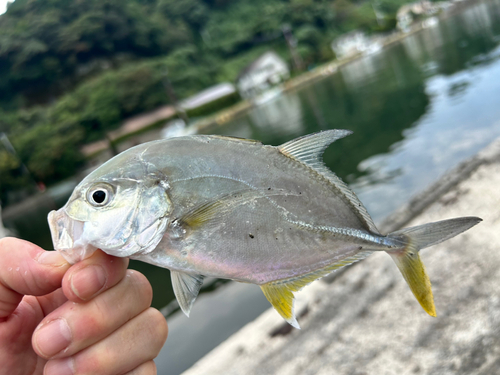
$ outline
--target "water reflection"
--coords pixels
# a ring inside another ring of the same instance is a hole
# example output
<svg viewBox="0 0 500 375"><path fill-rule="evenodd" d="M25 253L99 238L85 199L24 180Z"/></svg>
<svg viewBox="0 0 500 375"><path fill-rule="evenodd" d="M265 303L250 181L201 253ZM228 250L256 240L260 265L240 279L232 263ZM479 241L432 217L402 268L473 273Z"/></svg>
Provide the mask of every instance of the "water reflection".
<svg viewBox="0 0 500 375"><path fill-rule="evenodd" d="M416 34L409 36L381 53L367 56L340 68L337 74L297 92L286 95L271 103L255 109L245 117L217 130L223 134L231 135L245 123L250 124L246 129L247 136L274 144L279 144L297 136L328 128L345 128L353 130L354 134L331 147L325 154L325 163L353 186L376 220L380 220L419 191L437 179L444 172L479 150L500 133L497 120L499 114L494 101L499 92L498 55L500 1L479 3ZM292 99L299 98L301 111L282 110ZM262 133L261 121L268 124L266 133ZM276 113L282 116L277 120ZM252 128L251 124L260 124Z"/></svg>

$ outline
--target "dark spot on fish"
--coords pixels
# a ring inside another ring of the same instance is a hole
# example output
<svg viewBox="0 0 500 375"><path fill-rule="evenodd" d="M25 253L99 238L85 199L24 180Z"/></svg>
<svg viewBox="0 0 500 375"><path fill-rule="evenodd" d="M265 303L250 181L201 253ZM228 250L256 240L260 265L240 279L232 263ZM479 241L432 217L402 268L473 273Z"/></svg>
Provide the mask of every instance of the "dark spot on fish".
<svg viewBox="0 0 500 375"><path fill-rule="evenodd" d="M271 187L269 187L268 190L271 190Z"/></svg>
<svg viewBox="0 0 500 375"><path fill-rule="evenodd" d="M278 238L276 238L274 239L278 240Z"/></svg>
<svg viewBox="0 0 500 375"><path fill-rule="evenodd" d="M254 237L254 235L253 234L249 234L249 237L253 239Z"/></svg>
<svg viewBox="0 0 500 375"><path fill-rule="evenodd" d="M299 195L303 194L301 193L303 192L299 192Z"/></svg>
<svg viewBox="0 0 500 375"><path fill-rule="evenodd" d="M362 250L363 248L364 247L360 246L359 245L358 250Z"/></svg>

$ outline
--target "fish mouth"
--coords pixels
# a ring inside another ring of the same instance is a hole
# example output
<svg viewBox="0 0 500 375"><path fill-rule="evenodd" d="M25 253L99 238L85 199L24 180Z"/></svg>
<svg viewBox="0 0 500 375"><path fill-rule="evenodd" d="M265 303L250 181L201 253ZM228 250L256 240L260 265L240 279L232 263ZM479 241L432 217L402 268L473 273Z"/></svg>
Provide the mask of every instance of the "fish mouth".
<svg viewBox="0 0 500 375"><path fill-rule="evenodd" d="M87 242L84 237L84 222L75 220L68 216L63 208L57 211L51 211L48 216L48 221L55 250L59 252L71 265L92 256L91 255L98 249Z"/></svg>

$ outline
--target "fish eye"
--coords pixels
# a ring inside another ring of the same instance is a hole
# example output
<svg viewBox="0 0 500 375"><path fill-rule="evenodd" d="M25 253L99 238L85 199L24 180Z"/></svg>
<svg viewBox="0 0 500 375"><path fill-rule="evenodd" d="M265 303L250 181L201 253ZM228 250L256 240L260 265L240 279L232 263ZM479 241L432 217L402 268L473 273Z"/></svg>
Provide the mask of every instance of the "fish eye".
<svg viewBox="0 0 500 375"><path fill-rule="evenodd" d="M100 185L92 188L88 191L87 195L87 199L90 204L97 207L101 207L104 206L110 202L113 194L113 189L109 186L104 185Z"/></svg>
<svg viewBox="0 0 500 375"><path fill-rule="evenodd" d="M98 204L102 204L105 200L107 196L107 195L106 191L102 190L97 190L93 192L92 197L93 201L97 203Z"/></svg>

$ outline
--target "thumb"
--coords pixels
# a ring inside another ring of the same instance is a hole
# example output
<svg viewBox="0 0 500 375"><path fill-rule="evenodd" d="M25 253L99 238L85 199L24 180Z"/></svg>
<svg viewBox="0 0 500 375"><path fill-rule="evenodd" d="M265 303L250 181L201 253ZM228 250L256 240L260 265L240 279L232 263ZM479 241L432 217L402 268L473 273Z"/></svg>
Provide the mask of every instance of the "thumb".
<svg viewBox="0 0 500 375"><path fill-rule="evenodd" d="M0 319L8 317L17 307L22 299L23 295L31 295L38 296L45 295L61 287L61 283L65 272L70 266L58 252L49 251L45 251L39 247L29 242L23 240L12 238L4 238L0 240Z"/></svg>

